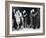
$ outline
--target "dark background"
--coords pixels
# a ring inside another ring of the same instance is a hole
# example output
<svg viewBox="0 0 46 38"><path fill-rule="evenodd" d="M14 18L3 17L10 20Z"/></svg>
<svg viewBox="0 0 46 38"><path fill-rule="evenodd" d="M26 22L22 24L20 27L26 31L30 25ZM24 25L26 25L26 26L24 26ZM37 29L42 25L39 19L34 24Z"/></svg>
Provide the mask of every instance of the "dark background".
<svg viewBox="0 0 46 38"><path fill-rule="evenodd" d="M34 29L37 25L37 28L40 28L40 8L35 8L29 7L12 7L12 18L14 21L13 26L16 30L17 26L17 24L15 19L13 10L14 8L16 13L17 9L18 11L19 9L23 16L23 11L26 10L26 12L28 15L27 14L28 19L27 17L27 23L30 24L31 23L30 20L32 20L28 17L30 14L30 10L34 9L36 11L32 14L34 14L38 11L36 10L39 9L38 12L38 13L35 17L31 16L33 17L32 21L33 19L32 26L35 26L33 27ZM16 25L16 26L15 27L15 25Z"/></svg>

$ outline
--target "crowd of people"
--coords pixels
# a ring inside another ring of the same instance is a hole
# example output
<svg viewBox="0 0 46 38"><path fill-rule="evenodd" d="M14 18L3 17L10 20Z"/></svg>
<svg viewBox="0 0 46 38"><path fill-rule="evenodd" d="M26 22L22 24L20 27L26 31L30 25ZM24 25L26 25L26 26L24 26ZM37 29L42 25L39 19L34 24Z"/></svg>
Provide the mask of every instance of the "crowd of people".
<svg viewBox="0 0 46 38"><path fill-rule="evenodd" d="M26 12L26 10L23 10L21 13L19 9L17 11L15 9L13 9L12 18L13 18L13 28L15 28L17 30L17 29L21 29L21 28L34 28L35 29L36 27L39 28L40 27L40 17L39 16L41 15L39 14L40 11L39 11L39 9L35 10L35 9L30 10L30 13L29 12ZM35 11L37 11L35 12ZM15 11L16 11L16 12Z"/></svg>

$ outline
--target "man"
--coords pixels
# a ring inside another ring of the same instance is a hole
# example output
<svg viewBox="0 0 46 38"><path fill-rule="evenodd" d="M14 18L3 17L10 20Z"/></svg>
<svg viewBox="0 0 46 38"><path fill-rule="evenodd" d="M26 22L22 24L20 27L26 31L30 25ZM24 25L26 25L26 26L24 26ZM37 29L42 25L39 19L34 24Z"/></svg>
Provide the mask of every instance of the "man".
<svg viewBox="0 0 46 38"><path fill-rule="evenodd" d="M29 11L28 13L25 9L23 12L24 22L24 26L25 28L29 28L30 22Z"/></svg>
<svg viewBox="0 0 46 38"><path fill-rule="evenodd" d="M16 19L14 15L15 15L15 9L13 9L12 12L12 16L13 26L12 26L14 31L15 28L17 31L17 26Z"/></svg>
<svg viewBox="0 0 46 38"><path fill-rule="evenodd" d="M32 17L32 26L35 30L37 24L36 20L37 22L37 17L38 11L36 9L36 12L33 8L30 12Z"/></svg>
<svg viewBox="0 0 46 38"><path fill-rule="evenodd" d="M23 16L24 20L23 18L24 22L24 29L26 26L26 18L27 14L25 9L23 12Z"/></svg>

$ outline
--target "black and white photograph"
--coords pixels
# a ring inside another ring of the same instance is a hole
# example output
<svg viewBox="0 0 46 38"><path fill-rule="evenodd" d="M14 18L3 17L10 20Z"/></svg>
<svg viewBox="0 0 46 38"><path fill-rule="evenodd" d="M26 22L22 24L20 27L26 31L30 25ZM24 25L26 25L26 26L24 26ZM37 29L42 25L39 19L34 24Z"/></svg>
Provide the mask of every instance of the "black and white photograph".
<svg viewBox="0 0 46 38"><path fill-rule="evenodd" d="M23 30L23 29L27 30L25 28L31 29L31 28L35 30L35 29L39 29L40 27L40 8L36 8L28 7L12 7L12 31L16 30L20 31L18 30Z"/></svg>
<svg viewBox="0 0 46 38"><path fill-rule="evenodd" d="M7 15L6 13L7 17L6 15L6 22L7 20L6 25L7 25L6 28L7 32L6 30L6 36L7 34L7 33L12 36L16 36L19 35L17 36L22 35L22 36L31 35L38 35L36 34L40 35L38 34L43 34L43 31L44 27L43 29L44 25L43 23L45 22L43 22L44 18L43 19L44 15L43 10L44 12L43 8L43 4L41 3L36 3L38 4L34 3L27 3L23 2L25 3L19 2L14 2L16 3L9 2L7 5L6 3L7 7L6 5L6 9Z"/></svg>

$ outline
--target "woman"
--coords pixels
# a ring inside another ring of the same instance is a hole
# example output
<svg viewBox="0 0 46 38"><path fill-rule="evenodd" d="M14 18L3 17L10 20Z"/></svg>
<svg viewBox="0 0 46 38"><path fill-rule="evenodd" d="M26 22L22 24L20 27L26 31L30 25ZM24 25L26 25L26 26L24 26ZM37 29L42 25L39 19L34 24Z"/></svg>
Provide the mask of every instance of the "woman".
<svg viewBox="0 0 46 38"><path fill-rule="evenodd" d="M20 21L22 24L21 20L22 21L21 19L22 15L20 11L18 9L15 14L16 22L18 26L17 27L18 30L21 26Z"/></svg>

